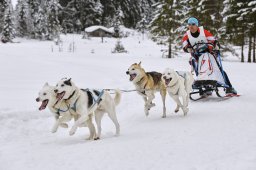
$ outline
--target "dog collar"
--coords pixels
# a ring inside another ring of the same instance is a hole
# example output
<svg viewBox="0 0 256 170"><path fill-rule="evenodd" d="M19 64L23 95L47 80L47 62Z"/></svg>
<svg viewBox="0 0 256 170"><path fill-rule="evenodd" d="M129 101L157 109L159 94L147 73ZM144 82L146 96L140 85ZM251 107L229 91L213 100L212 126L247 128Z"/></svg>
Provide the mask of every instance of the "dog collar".
<svg viewBox="0 0 256 170"><path fill-rule="evenodd" d="M139 84L140 84L140 83L143 79L145 77L143 77L136 83Z"/></svg>

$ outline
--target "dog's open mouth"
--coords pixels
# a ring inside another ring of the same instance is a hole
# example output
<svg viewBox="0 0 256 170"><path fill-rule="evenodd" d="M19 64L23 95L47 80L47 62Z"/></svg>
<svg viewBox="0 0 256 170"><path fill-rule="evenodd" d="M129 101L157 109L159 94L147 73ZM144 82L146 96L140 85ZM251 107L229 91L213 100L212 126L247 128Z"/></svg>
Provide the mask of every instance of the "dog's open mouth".
<svg viewBox="0 0 256 170"><path fill-rule="evenodd" d="M133 81L134 79L137 75L135 74L130 74L130 81Z"/></svg>
<svg viewBox="0 0 256 170"><path fill-rule="evenodd" d="M64 96L65 95L65 91L64 91L60 93L59 94L58 92L56 97L59 102Z"/></svg>
<svg viewBox="0 0 256 170"><path fill-rule="evenodd" d="M40 107L39 106L39 110L44 110L46 107L49 101L48 99L44 100L43 100Z"/></svg>
<svg viewBox="0 0 256 170"><path fill-rule="evenodd" d="M172 79L172 78L168 79L164 79L165 81L165 85L168 86L170 82Z"/></svg>

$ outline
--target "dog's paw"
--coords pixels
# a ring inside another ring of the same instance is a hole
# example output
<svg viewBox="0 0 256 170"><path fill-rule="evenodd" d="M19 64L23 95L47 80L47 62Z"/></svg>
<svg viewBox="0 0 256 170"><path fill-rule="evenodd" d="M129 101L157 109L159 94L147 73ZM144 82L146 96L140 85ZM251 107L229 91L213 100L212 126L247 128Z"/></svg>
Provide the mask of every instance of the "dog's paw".
<svg viewBox="0 0 256 170"><path fill-rule="evenodd" d="M166 117L165 113L163 116L162 114L162 118L166 118Z"/></svg>
<svg viewBox="0 0 256 170"><path fill-rule="evenodd" d="M120 136L120 133L116 133L117 134L113 135L117 137Z"/></svg>
<svg viewBox="0 0 256 170"><path fill-rule="evenodd" d="M188 108L184 108L183 110L184 114L184 116L186 116L189 110Z"/></svg>
<svg viewBox="0 0 256 170"><path fill-rule="evenodd" d="M68 128L68 124L66 123L62 123L59 125L63 128Z"/></svg>
<svg viewBox="0 0 256 170"><path fill-rule="evenodd" d="M148 116L149 114L149 112L147 108L145 108L145 115Z"/></svg>
<svg viewBox="0 0 256 170"><path fill-rule="evenodd" d="M57 128L53 128L51 131L52 133L56 133L57 132Z"/></svg>
<svg viewBox="0 0 256 170"><path fill-rule="evenodd" d="M96 137L92 140L99 140L100 138L101 137Z"/></svg>
<svg viewBox="0 0 256 170"><path fill-rule="evenodd" d="M75 134L76 131L77 130L72 128L69 132L70 137L71 136Z"/></svg>
<svg viewBox="0 0 256 170"><path fill-rule="evenodd" d="M148 116L149 115L149 111L147 107L145 107L144 110L146 116Z"/></svg>

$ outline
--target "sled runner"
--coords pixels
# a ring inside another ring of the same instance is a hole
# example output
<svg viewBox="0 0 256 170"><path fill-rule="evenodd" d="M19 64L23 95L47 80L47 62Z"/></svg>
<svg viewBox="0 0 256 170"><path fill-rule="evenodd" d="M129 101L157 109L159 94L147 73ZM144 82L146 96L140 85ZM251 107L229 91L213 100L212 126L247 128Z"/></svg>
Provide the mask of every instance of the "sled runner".
<svg viewBox="0 0 256 170"><path fill-rule="evenodd" d="M223 98L230 97L239 96L238 94L234 93L228 93L228 89L233 88L228 85L229 84L230 84L227 76L222 66L220 52L219 50L213 50L209 53L208 46L213 46L213 44L211 43L196 43L192 48L194 52L192 54L191 66L195 72L196 77L194 82L192 86L193 91L190 94L190 99L194 101L196 101L210 96L214 91L218 97Z"/></svg>

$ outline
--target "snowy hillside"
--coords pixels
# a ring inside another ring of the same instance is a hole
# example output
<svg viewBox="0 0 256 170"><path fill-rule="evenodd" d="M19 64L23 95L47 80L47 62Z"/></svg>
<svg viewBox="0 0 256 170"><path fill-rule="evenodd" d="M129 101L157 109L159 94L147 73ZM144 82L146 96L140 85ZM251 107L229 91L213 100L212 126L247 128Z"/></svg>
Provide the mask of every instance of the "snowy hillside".
<svg viewBox="0 0 256 170"><path fill-rule="evenodd" d="M161 95L157 94L155 99L156 107L151 109L148 118L144 114L144 105L143 100L136 92L122 93L121 103L117 107L117 114L121 129L121 134L118 138L114 136L115 130L114 125L106 115L102 120L102 140L88 141L84 139L90 134L87 128L80 128L74 136L69 136L68 130L61 128L55 134L50 132L55 119L47 108L43 111L38 110L40 104L35 101L39 91L46 81L53 86L58 80L64 77L70 77L80 88L118 88L126 90L135 89L125 73L130 65L136 62L142 61L142 65L146 71L157 71L162 72L168 67L178 70L190 70L188 62L189 55L182 53L176 59L162 59L160 51L162 47L147 39L142 40L142 36L134 32L132 36L121 40L128 53L118 54L111 53L115 46L117 40L106 38L102 44L100 38L94 38L90 40L82 39L80 35L63 35L63 51L59 53L59 47L50 42L19 39L20 43L0 44L0 71L1 75L0 92L0 170L71 170L147 170L151 169L170 170L256 170L256 113L254 109L256 98L255 84L256 80L254 73L256 69L255 64L239 63L235 57L232 62L224 61L223 65L237 91L243 95L238 98L233 98L222 101L213 97L203 101L195 102L190 102L190 110L187 117L183 117L182 112L174 113L175 105L168 95L167 100L167 118L161 118L162 112ZM75 52L69 52L70 46L74 40ZM69 127L74 123L70 122Z"/></svg>

